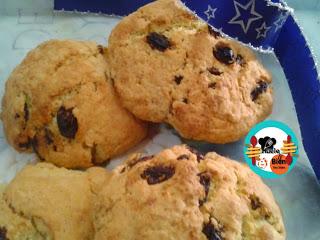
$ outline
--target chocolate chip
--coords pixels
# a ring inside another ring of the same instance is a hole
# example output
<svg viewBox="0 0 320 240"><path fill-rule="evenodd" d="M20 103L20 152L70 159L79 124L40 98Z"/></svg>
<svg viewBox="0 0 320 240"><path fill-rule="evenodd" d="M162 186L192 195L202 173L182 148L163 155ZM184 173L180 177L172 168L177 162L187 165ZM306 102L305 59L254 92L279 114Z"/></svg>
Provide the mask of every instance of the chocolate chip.
<svg viewBox="0 0 320 240"><path fill-rule="evenodd" d="M30 139L32 150L33 148L34 153L36 153L36 154L41 161L44 161L45 160L40 154L38 150L38 145L39 147L38 142L38 140L36 136L35 136L31 139Z"/></svg>
<svg viewBox="0 0 320 240"><path fill-rule="evenodd" d="M128 163L128 167L131 168L137 164L145 161L151 160L154 156L152 155L148 156L145 156L134 160Z"/></svg>
<svg viewBox="0 0 320 240"><path fill-rule="evenodd" d="M4 227L0 227L0 240L8 240L7 235L7 229Z"/></svg>
<svg viewBox="0 0 320 240"><path fill-rule="evenodd" d="M53 135L51 131L49 130L51 129L45 128L44 127L45 139L47 144L49 145L53 143Z"/></svg>
<svg viewBox="0 0 320 240"><path fill-rule="evenodd" d="M210 180L211 180L209 175L205 172L199 174L200 180L200 184L204 186L206 196L207 194L208 196L210 185Z"/></svg>
<svg viewBox="0 0 320 240"><path fill-rule="evenodd" d="M29 112L28 105L25 101L24 106L24 119L26 123L29 119Z"/></svg>
<svg viewBox="0 0 320 240"><path fill-rule="evenodd" d="M147 180L147 183L150 185L158 184L167 180L171 178L175 173L175 168L170 166L154 166L146 169L141 175L142 178Z"/></svg>
<svg viewBox="0 0 320 240"><path fill-rule="evenodd" d="M22 148L27 149L31 147L31 142L29 138L27 142L19 143L18 144L19 148Z"/></svg>
<svg viewBox="0 0 320 240"><path fill-rule="evenodd" d="M100 54L104 54L104 49L102 45L98 45L97 47Z"/></svg>
<svg viewBox="0 0 320 240"><path fill-rule="evenodd" d="M188 104L188 99L187 98L183 98L183 103Z"/></svg>
<svg viewBox="0 0 320 240"><path fill-rule="evenodd" d="M251 195L250 198L251 203L251 207L254 211L255 210L261 207L262 203L261 203L259 198L254 195Z"/></svg>
<svg viewBox="0 0 320 240"><path fill-rule="evenodd" d="M244 66L245 65L245 61L243 57L241 57L243 56L239 54L238 56L237 54L236 61L239 65Z"/></svg>
<svg viewBox="0 0 320 240"><path fill-rule="evenodd" d="M186 154L182 154L184 155L180 155L177 159L178 160L188 160L189 158L190 157Z"/></svg>
<svg viewBox="0 0 320 240"><path fill-rule="evenodd" d="M215 37L216 38L221 37L221 34L217 31L213 29L209 24L208 26L208 30L209 34Z"/></svg>
<svg viewBox="0 0 320 240"><path fill-rule="evenodd" d="M189 146L187 147L189 151L197 156L197 161L199 162L204 159L204 156L197 150Z"/></svg>
<svg viewBox="0 0 320 240"><path fill-rule="evenodd" d="M14 117L16 119L20 118L20 116L17 112Z"/></svg>
<svg viewBox="0 0 320 240"><path fill-rule="evenodd" d="M206 199L200 199L199 201L199 205L200 207L203 206L203 205L206 201Z"/></svg>
<svg viewBox="0 0 320 240"><path fill-rule="evenodd" d="M223 73L221 71L214 67L209 68L207 69L211 74L219 76Z"/></svg>
<svg viewBox="0 0 320 240"><path fill-rule="evenodd" d="M206 203L210 187L211 181L211 179L208 173L206 172L201 172L203 173L199 173L198 175L200 178L200 184L204 187L205 193L205 197L199 201L199 205L202 206L205 201Z"/></svg>
<svg viewBox="0 0 320 240"><path fill-rule="evenodd" d="M112 86L114 86L114 78L110 78L110 83L111 81Z"/></svg>
<svg viewBox="0 0 320 240"><path fill-rule="evenodd" d="M174 77L174 80L178 86L180 84L184 77L180 75L178 75Z"/></svg>
<svg viewBox="0 0 320 240"><path fill-rule="evenodd" d="M204 224L202 231L205 236L206 236L208 240L222 240L221 234L219 230L217 230L211 222Z"/></svg>
<svg viewBox="0 0 320 240"><path fill-rule="evenodd" d="M97 148L96 150L96 144L93 144L92 148L91 146L91 161L95 166L97 164L96 159L96 152Z"/></svg>
<svg viewBox="0 0 320 240"><path fill-rule="evenodd" d="M62 136L72 139L74 139L78 129L78 125L77 118L73 115L72 110L73 109L66 109L66 108L62 106L58 111L57 114L57 121L59 130Z"/></svg>
<svg viewBox="0 0 320 240"><path fill-rule="evenodd" d="M271 218L271 213L270 212L266 212L264 215L264 218L268 220Z"/></svg>
<svg viewBox="0 0 320 240"><path fill-rule="evenodd" d="M252 101L253 101L257 100L259 96L263 93L267 91L268 85L267 83L263 81L259 81L256 87L251 93L251 97Z"/></svg>
<svg viewBox="0 0 320 240"><path fill-rule="evenodd" d="M216 83L214 82L212 82L208 84L208 88L210 88L215 89L216 87Z"/></svg>
<svg viewBox="0 0 320 240"><path fill-rule="evenodd" d="M147 37L147 42L150 46L152 49L156 49L163 52L167 49L171 47L171 44L168 38L165 36L161 34L155 32L151 32Z"/></svg>
<svg viewBox="0 0 320 240"><path fill-rule="evenodd" d="M233 64L235 60L235 57L232 49L227 46L217 46L214 50L213 48L213 53L216 59L221 62L227 65Z"/></svg>

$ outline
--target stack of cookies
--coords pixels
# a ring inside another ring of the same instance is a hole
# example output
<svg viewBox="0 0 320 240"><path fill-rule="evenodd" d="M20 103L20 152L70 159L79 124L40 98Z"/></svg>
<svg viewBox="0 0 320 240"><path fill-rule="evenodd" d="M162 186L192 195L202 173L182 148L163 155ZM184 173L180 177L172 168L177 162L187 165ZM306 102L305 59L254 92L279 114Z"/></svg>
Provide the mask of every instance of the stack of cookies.
<svg viewBox="0 0 320 240"><path fill-rule="evenodd" d="M124 164L109 172L100 167L90 168L84 172L77 170L68 170L45 163L25 167L0 195L0 239L28 239L101 240L110 239L129 240L148 239L196 240L249 239L285 239L285 231L280 211L269 188L246 166L213 153L203 156L185 146L177 146L165 150L154 156L144 156L134 155Z"/></svg>
<svg viewBox="0 0 320 240"><path fill-rule="evenodd" d="M155 156L131 155L125 164L109 172L102 168L93 166L104 164L136 145L147 136L150 123L168 123L184 138L222 144L237 141L245 135L252 126L266 118L272 110L272 98L271 77L249 49L232 40L226 39L192 14L177 0L158 0L142 8L122 20L115 28L110 36L108 48L90 42L70 40L51 40L40 45L29 53L8 79L3 99L1 116L8 142L18 151L35 152L41 161L47 162L25 167L9 185L1 187L0 206L0 239L68 239L72 240L103 239L184 239L214 240L243 239L285 239L285 231L280 211L269 188L248 167L213 153L203 156L193 149L183 145L164 150Z"/></svg>

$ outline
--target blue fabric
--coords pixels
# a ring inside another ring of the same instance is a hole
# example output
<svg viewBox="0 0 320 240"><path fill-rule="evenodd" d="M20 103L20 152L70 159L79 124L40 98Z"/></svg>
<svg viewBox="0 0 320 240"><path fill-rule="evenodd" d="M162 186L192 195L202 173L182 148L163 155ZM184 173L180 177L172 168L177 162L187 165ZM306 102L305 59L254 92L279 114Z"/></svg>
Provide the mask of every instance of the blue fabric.
<svg viewBox="0 0 320 240"><path fill-rule="evenodd" d="M299 27L291 15L283 27L279 36L278 40L275 45L275 52L282 66L289 84L293 98L300 126L302 137L304 147L310 161L317 176L318 180L320 180L320 101L320 83L318 77L318 73L315 67L315 62L312 56L311 51L308 47L305 39Z"/></svg>
<svg viewBox="0 0 320 240"><path fill-rule="evenodd" d="M301 130L304 147L318 179L320 178L320 85L314 59L303 35L299 27L290 14L287 8L279 8L269 4L272 1L263 0L182 0L186 6L207 22L224 33L243 42L265 50L273 48L283 68L289 83L294 101ZM147 3L152 2L149 0L125 0L109 1L93 0L89 1L83 0L55 0L55 10L62 10L88 12L86 11L124 16L129 14ZM282 0L273 0L272 3L282 3Z"/></svg>
<svg viewBox="0 0 320 240"><path fill-rule="evenodd" d="M255 47L259 47L266 50L272 48L276 41L281 28L286 19L289 14L288 10L282 10L275 6L269 6L269 1L257 0L225 0L221 1L209 0L203 0L199 1L191 0L182 0L186 6L193 10L200 17L216 28L221 30L228 35L245 43L250 44Z"/></svg>

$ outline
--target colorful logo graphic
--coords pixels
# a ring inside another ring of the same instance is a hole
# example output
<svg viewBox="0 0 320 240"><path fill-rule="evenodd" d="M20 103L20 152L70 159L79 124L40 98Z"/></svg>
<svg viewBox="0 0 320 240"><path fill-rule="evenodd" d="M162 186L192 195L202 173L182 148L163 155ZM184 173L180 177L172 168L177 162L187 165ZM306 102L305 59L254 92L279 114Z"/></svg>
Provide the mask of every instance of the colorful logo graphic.
<svg viewBox="0 0 320 240"><path fill-rule="evenodd" d="M257 125L250 131L245 140L245 144L244 151L245 159L250 168L259 175L266 178L277 178L283 176L292 170L297 160L298 154L298 142L294 133L288 126L280 122L268 120Z"/></svg>

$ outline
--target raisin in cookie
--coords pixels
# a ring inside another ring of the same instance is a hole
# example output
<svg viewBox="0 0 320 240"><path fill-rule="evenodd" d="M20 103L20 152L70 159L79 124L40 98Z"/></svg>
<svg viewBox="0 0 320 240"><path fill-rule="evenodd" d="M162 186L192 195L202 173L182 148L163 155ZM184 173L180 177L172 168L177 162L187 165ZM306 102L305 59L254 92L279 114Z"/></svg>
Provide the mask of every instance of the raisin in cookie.
<svg viewBox="0 0 320 240"><path fill-rule="evenodd" d="M106 170L102 168L93 168L85 172L64 169L60 169L49 163L40 163L34 166L26 166L6 188L2 198L0 200L0 227L9 240L27 239L41 239L86 240L93 239L94 235L93 220L93 208L96 191L98 191L100 182L104 182L108 176Z"/></svg>
<svg viewBox="0 0 320 240"><path fill-rule="evenodd" d="M109 49L108 53L112 77L124 106L140 119L155 122L166 122L172 125L183 137L196 140L202 140L217 143L225 143L235 141L244 136L252 126L266 118L272 111L272 90L270 86L272 80L269 74L258 61L252 51L236 42L221 37L203 22L199 20L182 6L181 2L174 0L159 0L142 8L122 20L114 29L109 39Z"/></svg>
<svg viewBox="0 0 320 240"><path fill-rule="evenodd" d="M108 76L109 72L107 64L103 55L104 49L92 42L64 40L51 40L40 45L29 53L19 66L13 72L7 81L5 93L2 104L2 118L6 135L10 144L20 151L34 150L41 159L68 168L83 168L104 162L116 155L122 153L143 139L147 133L146 125L139 120L121 106Z"/></svg>
<svg viewBox="0 0 320 240"><path fill-rule="evenodd" d="M285 239L285 231L280 210L275 201L271 191L247 166L220 156L214 153L210 153L204 156L184 146L178 146L165 150L155 156L145 157L132 157L125 165L121 166L114 171L109 179L109 184L105 185L100 192L96 201L97 210L95 218L96 240L105 239L131 240L138 239L206 240L226 240Z"/></svg>

